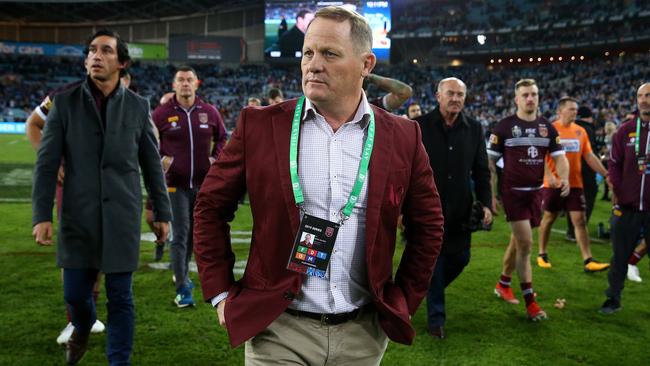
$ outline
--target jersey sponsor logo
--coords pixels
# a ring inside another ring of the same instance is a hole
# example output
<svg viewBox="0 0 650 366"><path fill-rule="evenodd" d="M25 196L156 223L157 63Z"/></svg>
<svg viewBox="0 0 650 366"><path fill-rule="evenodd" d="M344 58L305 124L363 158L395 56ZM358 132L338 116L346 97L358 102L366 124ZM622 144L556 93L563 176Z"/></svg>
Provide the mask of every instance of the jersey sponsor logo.
<svg viewBox="0 0 650 366"><path fill-rule="evenodd" d="M530 146L527 151L527 153L529 157L535 159L537 156L538 158L539 153L537 148L533 146Z"/></svg>
<svg viewBox="0 0 650 366"><path fill-rule="evenodd" d="M636 132L630 132L628 135L628 137L636 137Z"/></svg>
<svg viewBox="0 0 650 366"><path fill-rule="evenodd" d="M537 129L533 128L529 128L525 129L525 134L529 137L535 137L537 132Z"/></svg>
<svg viewBox="0 0 650 366"><path fill-rule="evenodd" d="M548 130L546 126L544 125L540 125L539 128L539 132L540 136L545 137L549 136L548 135Z"/></svg>
<svg viewBox="0 0 650 366"><path fill-rule="evenodd" d="M494 145L497 145L499 140L498 141L498 136L494 134L491 134L489 140L490 143Z"/></svg>
<svg viewBox="0 0 650 366"><path fill-rule="evenodd" d="M207 122L208 124L208 114L206 113L199 113L198 115L200 123L206 124Z"/></svg>
<svg viewBox="0 0 650 366"><path fill-rule="evenodd" d="M580 130L576 130L575 133L578 138L581 137L582 131Z"/></svg>
<svg viewBox="0 0 650 366"><path fill-rule="evenodd" d="M522 131L519 126L514 126L511 130L512 136L516 138L521 137L522 133Z"/></svg>
<svg viewBox="0 0 650 366"><path fill-rule="evenodd" d="M557 136L555 140L556 144L560 144L561 142L561 140L559 136Z"/></svg>
<svg viewBox="0 0 650 366"><path fill-rule="evenodd" d="M563 147L565 152L574 152L576 153L580 151L580 143L578 139L562 139L561 138L560 143Z"/></svg>
<svg viewBox="0 0 650 366"><path fill-rule="evenodd" d="M174 116L168 117L168 119L167 119L169 123L173 123L179 121L179 117L176 115Z"/></svg>

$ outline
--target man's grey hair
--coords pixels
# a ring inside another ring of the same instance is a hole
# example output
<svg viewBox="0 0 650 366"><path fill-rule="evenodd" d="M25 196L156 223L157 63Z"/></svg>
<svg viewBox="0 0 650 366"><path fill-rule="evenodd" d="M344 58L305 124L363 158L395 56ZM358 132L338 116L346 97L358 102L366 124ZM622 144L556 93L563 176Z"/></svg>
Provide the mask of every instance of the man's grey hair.
<svg viewBox="0 0 650 366"><path fill-rule="evenodd" d="M437 92L441 93L442 92L442 88L444 84L450 81L455 81L462 85L465 89L465 91L467 91L467 87L465 83L461 80L455 77L449 77L441 80L438 84L437 88Z"/></svg>
<svg viewBox="0 0 650 366"><path fill-rule="evenodd" d="M333 20L337 22L342 22L349 21L350 25L350 37L357 50L361 52L371 52L373 40L372 39L372 31L366 19L358 13L345 7L337 6L328 6L318 10L314 15L314 19L321 18Z"/></svg>

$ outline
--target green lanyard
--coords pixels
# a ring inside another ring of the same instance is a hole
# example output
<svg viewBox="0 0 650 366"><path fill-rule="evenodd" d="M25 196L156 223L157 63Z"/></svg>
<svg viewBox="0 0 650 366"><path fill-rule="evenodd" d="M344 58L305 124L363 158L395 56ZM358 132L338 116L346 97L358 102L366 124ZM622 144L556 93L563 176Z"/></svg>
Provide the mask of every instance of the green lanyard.
<svg viewBox="0 0 650 366"><path fill-rule="evenodd" d="M370 110L370 119L368 129L368 135L364 144L360 163L356 180L345 207L341 210L342 216L342 222L351 216L353 208L359 197L364 182L367 177L367 173L374 142L375 127L374 112ZM295 201L297 206L302 207L304 203L304 199L303 192L300 185L298 173L298 145L300 130L300 122L304 105L305 97L301 96L298 100L293 119L290 142L290 172L292 185Z"/></svg>
<svg viewBox="0 0 650 366"><path fill-rule="evenodd" d="M640 145L639 141L641 138L641 121L640 117L637 117L636 131L635 146L635 156L637 157L641 156L640 153ZM647 145L646 148L645 154L647 155L647 151L648 147Z"/></svg>

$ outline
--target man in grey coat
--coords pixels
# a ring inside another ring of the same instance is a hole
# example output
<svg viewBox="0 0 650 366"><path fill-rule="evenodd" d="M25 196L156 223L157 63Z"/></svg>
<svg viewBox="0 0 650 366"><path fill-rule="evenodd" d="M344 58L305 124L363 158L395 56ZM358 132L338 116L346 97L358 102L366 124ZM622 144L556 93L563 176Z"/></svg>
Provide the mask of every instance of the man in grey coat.
<svg viewBox="0 0 650 366"><path fill-rule="evenodd" d="M135 316L131 290L132 274L138 267L142 198L140 186L140 170L153 204L155 219L155 231L159 241L167 240L171 211L147 101L122 86L119 81L120 73L127 68L130 59L126 43L115 32L99 31L88 39L86 62L89 74L85 81L55 96L44 130L34 173L33 194L33 234L37 243L44 245L52 245L52 209L58 169L62 159L65 163L65 178L57 246L57 263L64 271L64 298L70 309L74 331L67 345L66 360L69 364L76 364L85 352L90 331L96 315L91 292L98 271L104 272L108 315L107 357L110 365L129 365L132 348Z"/></svg>

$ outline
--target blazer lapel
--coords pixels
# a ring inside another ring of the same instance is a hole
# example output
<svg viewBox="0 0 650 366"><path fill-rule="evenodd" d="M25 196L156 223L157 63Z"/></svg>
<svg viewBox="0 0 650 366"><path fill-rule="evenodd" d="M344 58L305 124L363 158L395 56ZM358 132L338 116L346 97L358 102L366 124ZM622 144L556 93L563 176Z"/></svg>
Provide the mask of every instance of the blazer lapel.
<svg viewBox="0 0 650 366"><path fill-rule="evenodd" d="M366 215L366 252L374 245L379 223L380 211L384 195L385 188L388 176L389 167L391 163L393 144L393 124L382 119L375 113L376 126L375 131L375 139L369 167L369 171L368 193ZM376 111L378 109L372 108Z"/></svg>
<svg viewBox="0 0 650 366"><path fill-rule="evenodd" d="M299 211L295 203L292 187L289 166L289 153L291 129L291 123L293 116L293 109L297 103L292 102L286 104L281 112L277 113L272 116L272 128L276 157L278 173L280 180L283 195L290 222L292 232L297 232L299 225Z"/></svg>

